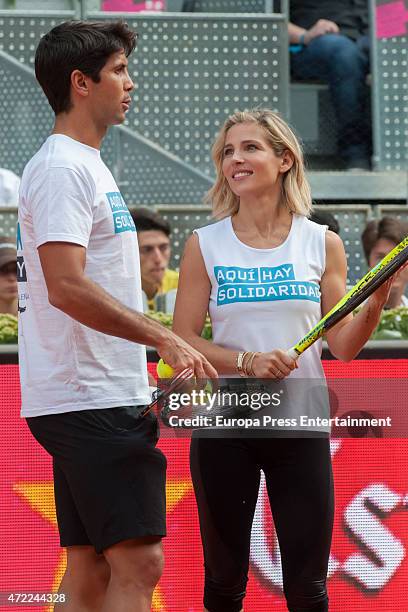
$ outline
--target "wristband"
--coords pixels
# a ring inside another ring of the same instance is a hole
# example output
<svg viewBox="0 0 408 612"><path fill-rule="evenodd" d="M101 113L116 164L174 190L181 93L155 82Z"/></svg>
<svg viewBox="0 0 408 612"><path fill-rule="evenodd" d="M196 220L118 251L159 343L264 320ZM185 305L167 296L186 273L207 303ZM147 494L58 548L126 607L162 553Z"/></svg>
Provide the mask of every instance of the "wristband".
<svg viewBox="0 0 408 612"><path fill-rule="evenodd" d="M305 36L306 32L304 32L300 35L299 40L299 45L303 46L307 46L305 44Z"/></svg>

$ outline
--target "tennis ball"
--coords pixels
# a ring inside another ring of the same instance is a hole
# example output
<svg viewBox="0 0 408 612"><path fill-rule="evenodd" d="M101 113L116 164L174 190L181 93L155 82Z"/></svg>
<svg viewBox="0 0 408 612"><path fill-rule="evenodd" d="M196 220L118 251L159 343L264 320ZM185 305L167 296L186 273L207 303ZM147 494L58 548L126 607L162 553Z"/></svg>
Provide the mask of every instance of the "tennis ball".
<svg viewBox="0 0 408 612"><path fill-rule="evenodd" d="M172 377L174 373L173 368L164 362L163 359L160 359L157 365L157 373L158 377L163 379Z"/></svg>

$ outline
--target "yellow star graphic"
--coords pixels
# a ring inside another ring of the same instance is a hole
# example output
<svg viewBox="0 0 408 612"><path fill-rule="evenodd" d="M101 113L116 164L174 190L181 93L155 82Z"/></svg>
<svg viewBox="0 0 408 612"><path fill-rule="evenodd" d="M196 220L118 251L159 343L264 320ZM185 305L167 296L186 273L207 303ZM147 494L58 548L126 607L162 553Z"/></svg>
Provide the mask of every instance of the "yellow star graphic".
<svg viewBox="0 0 408 612"><path fill-rule="evenodd" d="M36 512L47 521L56 529L57 523L54 500L54 491L52 481L42 482L21 482L17 483L13 486L13 490ZM193 486L189 478L183 479L168 479L166 486L166 510L169 515L182 499L191 492ZM57 591L66 567L66 553L64 548L61 552L53 580L52 591ZM165 599L159 585L153 595L152 612L165 612L166 608ZM43 612L52 612L52 607L46 607Z"/></svg>

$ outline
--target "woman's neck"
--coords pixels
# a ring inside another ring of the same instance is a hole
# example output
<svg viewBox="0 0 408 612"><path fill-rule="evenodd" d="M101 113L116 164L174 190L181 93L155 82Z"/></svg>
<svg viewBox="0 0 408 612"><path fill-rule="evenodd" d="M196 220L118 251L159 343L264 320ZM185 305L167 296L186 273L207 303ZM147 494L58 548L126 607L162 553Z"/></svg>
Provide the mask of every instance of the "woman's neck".
<svg viewBox="0 0 408 612"><path fill-rule="evenodd" d="M274 202L269 196L261 198L255 198L248 201L248 199L241 199L239 209L233 219L234 228L240 231L245 231L256 232L260 236L265 238L272 237L285 228L290 227L292 219L292 213L284 206L278 202Z"/></svg>

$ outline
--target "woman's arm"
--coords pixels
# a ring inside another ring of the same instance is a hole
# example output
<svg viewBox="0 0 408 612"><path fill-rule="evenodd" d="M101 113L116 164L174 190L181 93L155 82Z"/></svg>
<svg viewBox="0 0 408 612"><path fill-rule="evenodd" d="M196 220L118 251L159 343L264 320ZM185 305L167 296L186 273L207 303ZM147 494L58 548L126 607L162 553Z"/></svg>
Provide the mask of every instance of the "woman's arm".
<svg viewBox="0 0 408 612"><path fill-rule="evenodd" d="M370 297L356 316L350 314L328 331L326 337L331 353L337 358L343 361L351 361L361 350L378 324L380 319L382 309L387 300L392 282L392 278L375 291ZM340 238L331 231L326 231L326 267L321 282L322 310L323 316L345 295L346 289L347 263L343 244Z"/></svg>
<svg viewBox="0 0 408 612"><path fill-rule="evenodd" d="M198 236L194 234L187 241L180 268L180 275L172 330L205 356L216 369L224 374L236 374L238 351L221 347L201 337L203 327L208 309L211 286L200 249ZM285 351L276 349L270 352L257 354L253 362L253 371L258 378L281 378L289 374L296 366L295 361L287 355ZM251 347L243 347L244 350L252 351Z"/></svg>
<svg viewBox="0 0 408 612"><path fill-rule="evenodd" d="M173 321L173 330L193 347L202 352L217 370L226 374L236 372L237 351L233 351L216 345L212 342L201 337L201 335L208 309L211 286L200 249L198 236L194 233L187 241L181 263L179 281Z"/></svg>

